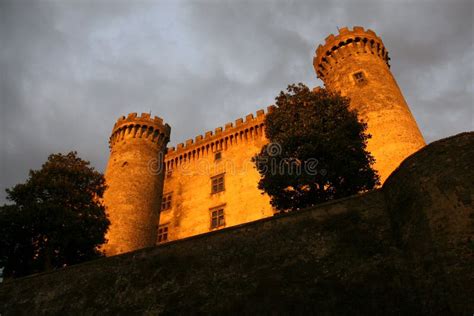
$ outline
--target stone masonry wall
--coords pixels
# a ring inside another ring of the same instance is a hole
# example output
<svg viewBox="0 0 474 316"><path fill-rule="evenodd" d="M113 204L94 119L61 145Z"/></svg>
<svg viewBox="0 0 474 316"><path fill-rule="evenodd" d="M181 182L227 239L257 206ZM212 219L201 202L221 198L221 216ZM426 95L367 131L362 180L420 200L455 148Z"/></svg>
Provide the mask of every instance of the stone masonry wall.
<svg viewBox="0 0 474 316"><path fill-rule="evenodd" d="M373 308L397 308L394 299L407 299L397 284L397 272L390 257L392 247L389 236L389 224L385 215L383 196L379 190L366 195L328 204L296 214L263 220L134 252L68 268L58 272L34 276L2 285L0 297L2 316L12 313L39 314L64 314L77 313L92 314L101 312L126 314L133 313L162 314L189 313L208 313L213 314L231 312L256 313L271 312L315 312L333 309L348 313L355 308L361 311L368 311Z"/></svg>
<svg viewBox="0 0 474 316"><path fill-rule="evenodd" d="M389 177L384 188L395 242L403 254L407 264L414 273L415 287L421 292L428 294L429 299L423 301L425 310L435 315L442 312L437 310L429 310L440 301L445 301L451 312L460 315L474 313L474 138L474 132L457 135L431 144L405 160L397 170Z"/></svg>
<svg viewBox="0 0 474 316"><path fill-rule="evenodd" d="M472 241L474 220L473 163L474 133L464 133L429 145L405 161L380 190L324 204L299 212L265 219L129 253L7 282L0 285L0 315L31 314L127 314L300 314L343 315L470 315L473 310L474 258Z"/></svg>
<svg viewBox="0 0 474 316"><path fill-rule="evenodd" d="M232 123L228 123L224 128L218 128L213 132L209 131L204 136L200 135L193 140L189 140L184 144L178 144L177 148L169 148L165 161L167 172L164 185L164 196L171 195L171 207L160 212L159 226L168 226L168 240L175 240L212 231L211 224L211 211L218 207L223 209L225 224L219 229L249 222L272 216L274 212L268 195L262 193L257 187L260 176L251 160L268 141L264 133L264 110L259 110L255 115L249 114L245 119L241 118ZM211 178L217 175L224 175L224 191L212 194L211 189ZM221 159L214 159L217 152L221 155Z"/></svg>

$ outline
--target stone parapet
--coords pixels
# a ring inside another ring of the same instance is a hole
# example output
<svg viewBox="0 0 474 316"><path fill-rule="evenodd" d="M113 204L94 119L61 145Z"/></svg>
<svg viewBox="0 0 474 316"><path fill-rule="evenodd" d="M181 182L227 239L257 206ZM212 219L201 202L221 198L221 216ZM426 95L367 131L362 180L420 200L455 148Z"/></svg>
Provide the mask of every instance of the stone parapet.
<svg viewBox="0 0 474 316"><path fill-rule="evenodd" d="M386 62L387 66L390 66L389 61L390 59L381 38L376 35L374 31L370 30L364 30L364 27L356 26L351 30L346 27L339 29L339 34L337 35L330 34L325 40L325 45L319 45L316 51L316 55L313 60L313 66L319 79L323 79L329 71L330 72L334 64L341 62L347 55L365 53L372 54L378 56Z"/></svg>
<svg viewBox="0 0 474 316"><path fill-rule="evenodd" d="M221 127L214 128L214 131L208 131L203 135L198 135L193 139L186 140L185 143L179 143L176 147L168 147L165 159L166 166L171 169L184 162L193 159L198 158L213 152L226 149L227 147L255 137L259 137L264 136L264 121L266 114L271 112L276 107L272 106L267 107L267 113L262 109L257 111L256 115L252 114L248 114L243 118L236 119L234 123L230 122Z"/></svg>
<svg viewBox="0 0 474 316"><path fill-rule="evenodd" d="M159 144L165 143L169 141L170 133L171 129L169 125L164 123L162 118L155 116L152 118L149 113L142 113L140 117L135 113L131 113L126 117L124 116L120 117L114 125L109 141L110 150L116 144L128 138L141 138L148 139L152 142Z"/></svg>

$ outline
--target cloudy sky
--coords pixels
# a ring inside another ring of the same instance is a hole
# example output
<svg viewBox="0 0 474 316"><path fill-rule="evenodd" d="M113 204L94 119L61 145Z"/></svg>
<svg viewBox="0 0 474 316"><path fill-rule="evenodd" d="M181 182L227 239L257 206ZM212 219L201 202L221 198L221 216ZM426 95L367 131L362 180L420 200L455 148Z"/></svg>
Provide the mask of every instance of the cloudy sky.
<svg viewBox="0 0 474 316"><path fill-rule="evenodd" d="M337 32L337 27L359 25L373 29L381 36L390 53L392 70L428 143L466 130L473 130L473 35L473 0L392 1L257 1L111 1L68 0L52 1L0 0L0 202L5 201L4 189L25 180L29 169L38 169L50 153L77 150L81 157L91 161L96 168L103 171L108 157L107 139L117 117L130 112L151 112L164 118L172 127L172 145L272 104L276 95L290 83L302 82L310 86L323 85L315 76L312 66L314 50L328 34Z"/></svg>

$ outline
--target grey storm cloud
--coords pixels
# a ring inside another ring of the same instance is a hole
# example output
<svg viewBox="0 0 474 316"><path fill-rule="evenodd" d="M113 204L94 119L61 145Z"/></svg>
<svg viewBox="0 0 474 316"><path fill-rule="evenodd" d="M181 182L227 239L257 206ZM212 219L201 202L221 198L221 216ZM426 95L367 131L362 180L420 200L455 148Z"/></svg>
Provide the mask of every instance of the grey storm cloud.
<svg viewBox="0 0 474 316"><path fill-rule="evenodd" d="M382 38L390 53L393 72L428 142L464 131L473 129L473 1L443 0L431 1L184 1L0 1L0 153L1 163L0 202L5 201L4 189L25 180L28 170L39 168L50 153L74 150L103 172L108 156L108 138L115 119L130 112L148 112L160 116L172 126L172 145L272 104L276 95L290 83L302 82L310 86L323 85L315 76L312 64L314 50L328 34L337 32L337 27L359 25L375 30Z"/></svg>

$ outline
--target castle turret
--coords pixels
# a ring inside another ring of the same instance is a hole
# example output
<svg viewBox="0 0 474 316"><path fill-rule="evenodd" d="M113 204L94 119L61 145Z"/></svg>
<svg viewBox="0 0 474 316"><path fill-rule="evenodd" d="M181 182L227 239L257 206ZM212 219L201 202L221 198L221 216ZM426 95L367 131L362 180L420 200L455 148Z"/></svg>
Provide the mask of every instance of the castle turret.
<svg viewBox="0 0 474 316"><path fill-rule="evenodd" d="M163 182L163 160L170 133L170 126L163 123L162 119L157 117L151 118L150 114L144 113L139 117L135 112L125 117L121 117L115 124L109 141L111 153L105 174L107 189L104 195L104 200L111 223L107 237L108 241L105 245L105 251L107 255L113 255L155 245L157 233L156 225L158 221L162 196Z"/></svg>
<svg viewBox="0 0 474 316"><path fill-rule="evenodd" d="M339 30L339 34L335 36L331 34L326 39L325 44L318 47L313 62L317 76L321 79L329 90L337 91L350 98L352 109L358 110L359 118L368 124L368 133L373 136L368 143L368 149L376 159L375 168L380 174L382 183L399 164L407 157L425 145L424 139L390 70L388 53L381 39L371 30L365 30L361 27L354 27L352 31L345 27Z"/></svg>

